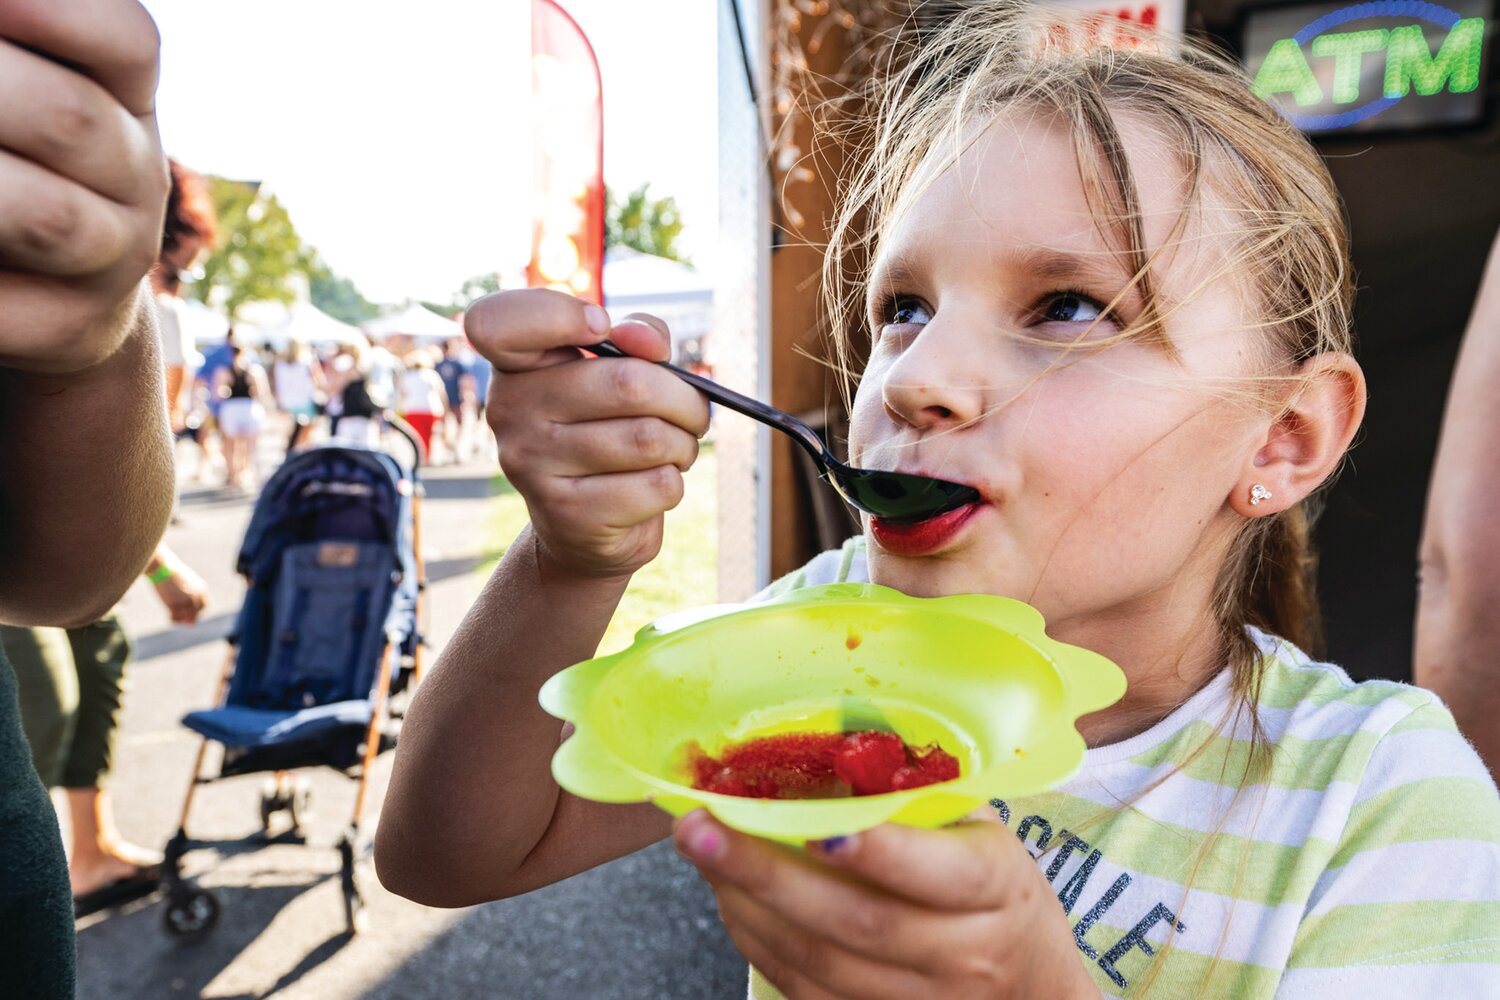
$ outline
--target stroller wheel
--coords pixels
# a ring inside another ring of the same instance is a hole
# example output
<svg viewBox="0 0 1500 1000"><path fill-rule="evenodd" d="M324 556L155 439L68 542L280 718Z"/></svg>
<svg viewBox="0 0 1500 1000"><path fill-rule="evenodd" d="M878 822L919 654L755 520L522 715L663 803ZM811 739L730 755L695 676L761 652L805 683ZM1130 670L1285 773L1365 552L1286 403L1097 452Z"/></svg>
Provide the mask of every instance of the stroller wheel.
<svg viewBox="0 0 1500 1000"><path fill-rule="evenodd" d="M362 933L368 928L368 913L365 908L365 902L361 891L357 884L351 889L346 887L344 891L344 906L347 928L351 935Z"/></svg>
<svg viewBox="0 0 1500 1000"><path fill-rule="evenodd" d="M312 806L311 801L312 791L310 783L299 775L287 799L286 806L293 830L297 836L304 836L304 826L312 817Z"/></svg>
<svg viewBox="0 0 1500 1000"><path fill-rule="evenodd" d="M339 841L341 860L341 884L347 928L351 935L363 932L368 925L368 916L365 907L365 902L356 871L355 850L355 837L347 832Z"/></svg>
<svg viewBox="0 0 1500 1000"><path fill-rule="evenodd" d="M202 889L183 887L172 892L169 896L163 918L164 927L170 935L182 944L194 944L200 942L216 925L219 914L219 904L212 894Z"/></svg>

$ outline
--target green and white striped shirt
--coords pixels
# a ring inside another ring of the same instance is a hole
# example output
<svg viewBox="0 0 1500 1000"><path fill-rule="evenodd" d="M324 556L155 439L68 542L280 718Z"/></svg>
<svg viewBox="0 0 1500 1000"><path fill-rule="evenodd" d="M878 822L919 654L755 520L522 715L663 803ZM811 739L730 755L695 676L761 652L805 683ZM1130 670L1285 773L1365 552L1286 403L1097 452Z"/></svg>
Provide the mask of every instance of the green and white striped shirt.
<svg viewBox="0 0 1500 1000"><path fill-rule="evenodd" d="M1081 957L1106 997L1314 998L1324 1000L1420 997L1424 1000L1500 998L1500 796L1482 763L1436 695L1419 688L1381 680L1355 684L1338 666L1315 662L1283 640L1255 632L1265 656L1258 714L1272 748L1266 779L1238 790L1250 747L1250 719L1229 720L1232 703L1227 669L1155 726L1121 743L1090 748L1080 772L1052 793L991 803L1041 866L1070 918ZM799 586L868 579L861 538L773 584L765 596ZM780 995L752 969L751 996L760 1000Z"/></svg>

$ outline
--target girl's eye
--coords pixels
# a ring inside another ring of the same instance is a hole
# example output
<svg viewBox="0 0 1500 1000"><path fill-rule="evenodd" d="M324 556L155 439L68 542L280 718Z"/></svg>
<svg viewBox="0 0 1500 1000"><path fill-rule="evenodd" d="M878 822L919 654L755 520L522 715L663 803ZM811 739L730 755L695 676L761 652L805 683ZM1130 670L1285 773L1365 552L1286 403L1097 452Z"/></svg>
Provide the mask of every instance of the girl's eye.
<svg viewBox="0 0 1500 1000"><path fill-rule="evenodd" d="M931 321L931 316L927 308L916 298L904 295L896 295L887 300L880 310L883 326L915 324L924 324Z"/></svg>
<svg viewBox="0 0 1500 1000"><path fill-rule="evenodd" d="M1069 292L1053 293L1046 301L1043 315L1046 320L1065 323L1080 322L1094 322L1104 315L1104 306L1096 300L1078 292Z"/></svg>

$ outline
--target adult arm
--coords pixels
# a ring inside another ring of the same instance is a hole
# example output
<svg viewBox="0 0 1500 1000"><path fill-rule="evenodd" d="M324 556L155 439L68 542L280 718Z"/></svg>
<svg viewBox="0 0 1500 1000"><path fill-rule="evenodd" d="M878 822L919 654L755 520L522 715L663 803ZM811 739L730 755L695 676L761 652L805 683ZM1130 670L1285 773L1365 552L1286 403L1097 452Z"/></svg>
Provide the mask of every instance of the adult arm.
<svg viewBox="0 0 1500 1000"><path fill-rule="evenodd" d="M8 368L0 375L0 509L0 620L17 624L84 625L104 615L146 565L165 528L172 506L172 464L152 304L143 290L124 322L130 327L125 341L109 358L83 371L67 375L31 374Z"/></svg>
<svg viewBox="0 0 1500 1000"><path fill-rule="evenodd" d="M1429 488L1420 549L1420 584L1415 636L1414 671L1416 682L1440 695L1493 774L1500 773L1500 519L1495 516L1495 498L1500 492L1500 341L1500 242L1498 238L1489 257L1476 304L1465 332L1445 411L1437 457Z"/></svg>
<svg viewBox="0 0 1500 1000"><path fill-rule="evenodd" d="M0 429L0 620L24 624L83 624L105 612L143 568L169 517L172 490L163 379L151 296L141 280L158 257L168 179L153 113L159 37L145 8L128 0L10 0L0 4Z"/></svg>

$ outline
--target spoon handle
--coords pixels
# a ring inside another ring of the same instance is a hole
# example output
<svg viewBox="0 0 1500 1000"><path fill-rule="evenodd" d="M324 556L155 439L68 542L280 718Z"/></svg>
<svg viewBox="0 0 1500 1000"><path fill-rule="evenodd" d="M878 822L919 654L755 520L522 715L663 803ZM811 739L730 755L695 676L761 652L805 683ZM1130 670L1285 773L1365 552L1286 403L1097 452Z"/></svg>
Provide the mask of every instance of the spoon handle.
<svg viewBox="0 0 1500 1000"><path fill-rule="evenodd" d="M794 438L818 463L821 468L827 469L831 458L823 441L815 431L805 423L793 416L752 398L741 394L707 378L685 370L667 362L656 362L715 401L731 409L783 431ZM620 358L633 357L606 339L584 349L601 356Z"/></svg>

